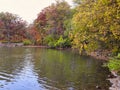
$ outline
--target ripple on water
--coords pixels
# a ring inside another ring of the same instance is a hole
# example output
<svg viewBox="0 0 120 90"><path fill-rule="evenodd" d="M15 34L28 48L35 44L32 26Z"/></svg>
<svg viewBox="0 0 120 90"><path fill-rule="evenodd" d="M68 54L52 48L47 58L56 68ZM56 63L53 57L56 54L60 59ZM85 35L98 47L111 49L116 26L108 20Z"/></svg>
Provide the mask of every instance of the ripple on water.
<svg viewBox="0 0 120 90"><path fill-rule="evenodd" d="M11 74L5 73L7 72L0 71L0 90L3 88L4 88L5 84L6 85L13 80L14 76Z"/></svg>
<svg viewBox="0 0 120 90"><path fill-rule="evenodd" d="M34 48L0 48L0 90L86 90L96 90L96 85L103 86L103 83L105 88L101 89L103 90L107 90L108 85L107 87L106 83L108 84L105 79L107 74L100 66L98 62L93 60L88 60L91 58L83 58L77 55L75 55L70 52L59 51L46 49Z"/></svg>
<svg viewBox="0 0 120 90"><path fill-rule="evenodd" d="M11 80L14 76L11 74L9 74L5 72L0 72L0 80L4 80L8 82L12 81Z"/></svg>

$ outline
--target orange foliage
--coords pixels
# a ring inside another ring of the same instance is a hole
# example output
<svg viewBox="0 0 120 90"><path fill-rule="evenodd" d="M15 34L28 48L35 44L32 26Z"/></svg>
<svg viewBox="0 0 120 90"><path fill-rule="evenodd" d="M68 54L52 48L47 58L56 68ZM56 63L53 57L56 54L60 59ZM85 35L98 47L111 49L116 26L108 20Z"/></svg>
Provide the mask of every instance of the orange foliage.
<svg viewBox="0 0 120 90"><path fill-rule="evenodd" d="M33 39L35 44L40 44L41 41L41 37L39 33L36 29L37 28L32 27L28 30L29 32L29 33L32 38L32 41Z"/></svg>

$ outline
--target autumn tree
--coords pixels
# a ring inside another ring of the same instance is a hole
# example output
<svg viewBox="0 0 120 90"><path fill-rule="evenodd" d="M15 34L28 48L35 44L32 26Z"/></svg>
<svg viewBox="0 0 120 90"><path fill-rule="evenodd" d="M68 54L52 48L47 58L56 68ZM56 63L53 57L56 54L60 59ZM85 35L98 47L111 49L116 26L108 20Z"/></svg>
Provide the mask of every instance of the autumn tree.
<svg viewBox="0 0 120 90"><path fill-rule="evenodd" d="M69 18L70 14L70 7L67 2L63 1L55 1L57 2L45 8L39 13L37 18L34 22L34 24L36 28L40 33L41 34L42 44L56 43L57 41L58 39L59 41L60 35L63 39L64 37L64 33L66 29L65 28L64 22ZM53 38L51 39L48 38ZM51 41L52 40L54 41Z"/></svg>
<svg viewBox="0 0 120 90"><path fill-rule="evenodd" d="M31 44L38 45L39 45L41 41L41 35L40 34L36 29L33 24L30 24L26 31L26 39L31 41L33 43Z"/></svg>
<svg viewBox="0 0 120 90"><path fill-rule="evenodd" d="M2 12L0 14L0 35L1 33L0 38L3 42L3 40L6 41L11 42L9 41L14 42L20 42L27 36L25 36L26 22L24 21L16 15L11 13L5 12L6 13Z"/></svg>
<svg viewBox="0 0 120 90"><path fill-rule="evenodd" d="M90 52L94 50L101 49L108 49L116 52L120 50L120 32L119 27L120 29L120 22L119 24L120 18L120 0L86 0L85 2L85 0L77 7L77 11L74 16L73 19L74 28L70 35L70 36L73 40L73 47L78 49L81 52L85 51Z"/></svg>

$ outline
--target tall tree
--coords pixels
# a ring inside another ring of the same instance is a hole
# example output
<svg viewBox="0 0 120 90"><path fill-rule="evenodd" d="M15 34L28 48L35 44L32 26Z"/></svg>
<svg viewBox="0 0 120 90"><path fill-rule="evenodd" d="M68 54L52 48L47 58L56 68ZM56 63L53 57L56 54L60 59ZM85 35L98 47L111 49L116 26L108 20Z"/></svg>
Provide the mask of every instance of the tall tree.
<svg viewBox="0 0 120 90"><path fill-rule="evenodd" d="M120 0L96 0L85 0L87 1L83 1L77 8L77 11L73 18L74 25L74 29L72 33L70 35L73 40L73 42L72 42L74 47L79 49L80 52L85 51L90 51L95 50L99 48L104 49L109 49L115 51L113 50L117 51L120 50L120 32L119 27L120 29L120 22L119 24L120 18Z"/></svg>
<svg viewBox="0 0 120 90"><path fill-rule="evenodd" d="M54 37L55 41L59 39L61 35L63 35L65 30L66 30L64 26L64 21L68 19L70 15L70 7L68 3L62 0L63 1L55 1L57 2L45 8L39 13L37 18L34 23L35 26L38 31L40 32L42 41L45 40L46 40L47 36L49 37L49 34L51 38L51 35L53 39Z"/></svg>
<svg viewBox="0 0 120 90"><path fill-rule="evenodd" d="M11 13L5 12L7 13L1 12L0 15L0 30L2 35L1 35L0 39L10 42L11 41L15 42L18 41L16 42L22 41L23 38L24 40L25 36L26 22L24 21L16 15Z"/></svg>

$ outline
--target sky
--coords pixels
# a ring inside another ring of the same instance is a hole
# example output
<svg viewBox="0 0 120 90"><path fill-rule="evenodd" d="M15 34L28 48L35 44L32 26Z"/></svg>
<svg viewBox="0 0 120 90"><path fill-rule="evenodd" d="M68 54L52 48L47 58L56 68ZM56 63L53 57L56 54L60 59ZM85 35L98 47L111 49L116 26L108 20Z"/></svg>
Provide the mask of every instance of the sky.
<svg viewBox="0 0 120 90"><path fill-rule="evenodd" d="M15 14L16 14L24 20L25 20L29 23L33 23L31 22L36 18L37 18L38 13L43 9L48 6L55 2L55 0L0 0L0 12L9 12ZM64 0L67 1L71 6L72 4L72 0Z"/></svg>

